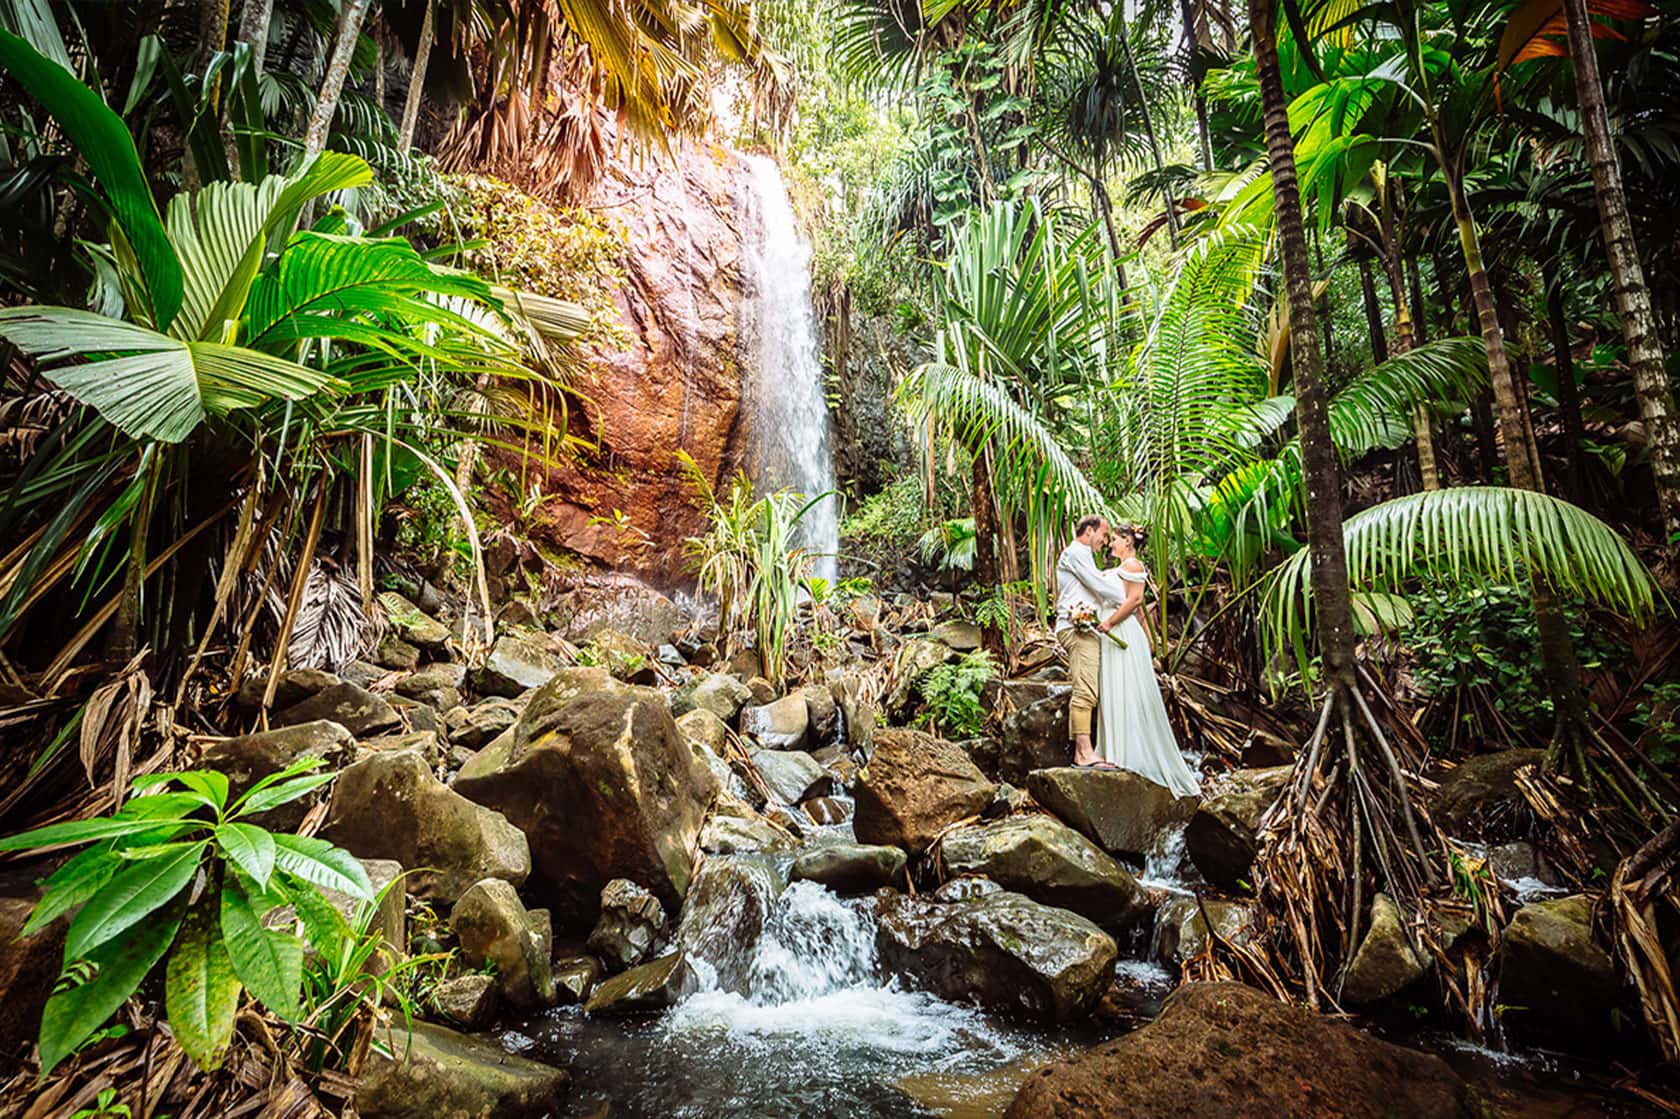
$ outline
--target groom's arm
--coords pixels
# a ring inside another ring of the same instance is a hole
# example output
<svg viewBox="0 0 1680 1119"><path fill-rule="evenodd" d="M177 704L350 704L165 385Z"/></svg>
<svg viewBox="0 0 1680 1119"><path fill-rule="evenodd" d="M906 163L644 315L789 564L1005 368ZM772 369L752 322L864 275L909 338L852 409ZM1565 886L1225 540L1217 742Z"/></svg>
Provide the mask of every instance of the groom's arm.
<svg viewBox="0 0 1680 1119"><path fill-rule="evenodd" d="M1124 600L1113 583L1103 577L1089 552L1063 557L1067 571L1093 598L1094 606L1114 608Z"/></svg>

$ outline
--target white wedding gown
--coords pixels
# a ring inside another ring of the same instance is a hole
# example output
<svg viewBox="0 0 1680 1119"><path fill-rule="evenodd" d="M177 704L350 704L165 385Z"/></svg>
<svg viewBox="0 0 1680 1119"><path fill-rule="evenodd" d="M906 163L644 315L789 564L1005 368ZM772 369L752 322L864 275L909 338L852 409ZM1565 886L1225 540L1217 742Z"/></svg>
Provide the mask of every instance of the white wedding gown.
<svg viewBox="0 0 1680 1119"><path fill-rule="evenodd" d="M1148 637L1134 610L1111 632L1127 644L1125 650L1106 638L1102 638L1099 689L1099 714L1096 749L1104 760L1145 777L1171 790L1177 796L1197 795L1200 790L1198 777L1185 762L1172 731L1156 677ZM1148 574L1116 568L1106 572L1104 577L1143 584Z"/></svg>

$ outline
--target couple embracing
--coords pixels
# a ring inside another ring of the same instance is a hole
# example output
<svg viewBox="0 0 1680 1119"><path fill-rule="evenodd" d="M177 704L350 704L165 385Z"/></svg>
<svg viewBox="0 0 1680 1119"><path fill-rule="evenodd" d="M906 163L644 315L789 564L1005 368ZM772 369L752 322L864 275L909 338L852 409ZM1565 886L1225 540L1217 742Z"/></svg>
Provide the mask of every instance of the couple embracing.
<svg viewBox="0 0 1680 1119"><path fill-rule="evenodd" d="M1063 550L1057 565L1057 638L1068 654L1070 682L1069 733L1074 745L1074 764L1086 768L1127 769L1166 787L1179 797L1199 793L1199 779L1183 760L1165 710L1153 664L1152 643L1142 602L1148 573L1138 555L1148 536L1140 525L1119 525L1111 529L1106 519L1096 515L1083 517L1075 527L1075 539ZM1096 552L1105 550L1119 563L1105 572L1096 563ZM1093 742L1093 714L1098 724Z"/></svg>

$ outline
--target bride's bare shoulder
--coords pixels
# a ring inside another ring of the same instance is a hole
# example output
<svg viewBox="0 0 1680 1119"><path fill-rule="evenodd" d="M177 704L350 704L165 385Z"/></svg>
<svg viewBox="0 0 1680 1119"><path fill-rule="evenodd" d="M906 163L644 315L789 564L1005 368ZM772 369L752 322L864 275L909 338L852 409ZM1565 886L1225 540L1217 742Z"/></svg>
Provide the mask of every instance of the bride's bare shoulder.
<svg viewBox="0 0 1680 1119"><path fill-rule="evenodd" d="M1135 572L1145 571L1147 566L1138 558L1134 556L1124 560L1120 566L1126 571Z"/></svg>

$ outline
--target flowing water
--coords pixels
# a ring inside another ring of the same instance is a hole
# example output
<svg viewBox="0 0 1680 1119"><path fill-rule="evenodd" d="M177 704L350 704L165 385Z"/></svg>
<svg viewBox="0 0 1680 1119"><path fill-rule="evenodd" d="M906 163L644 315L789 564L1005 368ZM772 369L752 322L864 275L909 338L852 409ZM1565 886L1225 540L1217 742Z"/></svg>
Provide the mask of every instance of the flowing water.
<svg viewBox="0 0 1680 1119"><path fill-rule="evenodd" d="M933 1114L906 1093L936 1087L945 1095L985 1090L986 1075L1014 1062L1047 1060L1066 1046L1065 1038L997 1023L978 1012L903 987L883 974L876 957L874 921L865 900L844 900L814 882L795 882L774 898L760 934L748 945L685 927L678 940L694 945L691 992L660 1017L591 1020L569 1009L526 1020L499 1036L503 1046L571 1067L576 1083L570 1115L595 1115L604 1103L613 1119L764 1119L910 1119ZM756 903L762 884L749 876L743 897L719 916Z"/></svg>
<svg viewBox="0 0 1680 1119"><path fill-rule="evenodd" d="M742 156L748 169L751 188L749 199L761 237L757 252L748 258L753 294L750 308L752 369L748 389L753 425L752 474L761 488L787 490L813 497L835 489L830 432L816 324L809 288L811 246L799 234L787 190L776 162L766 156ZM813 573L834 580L838 542L837 498L829 497L812 506L801 522L802 542L817 555Z"/></svg>

